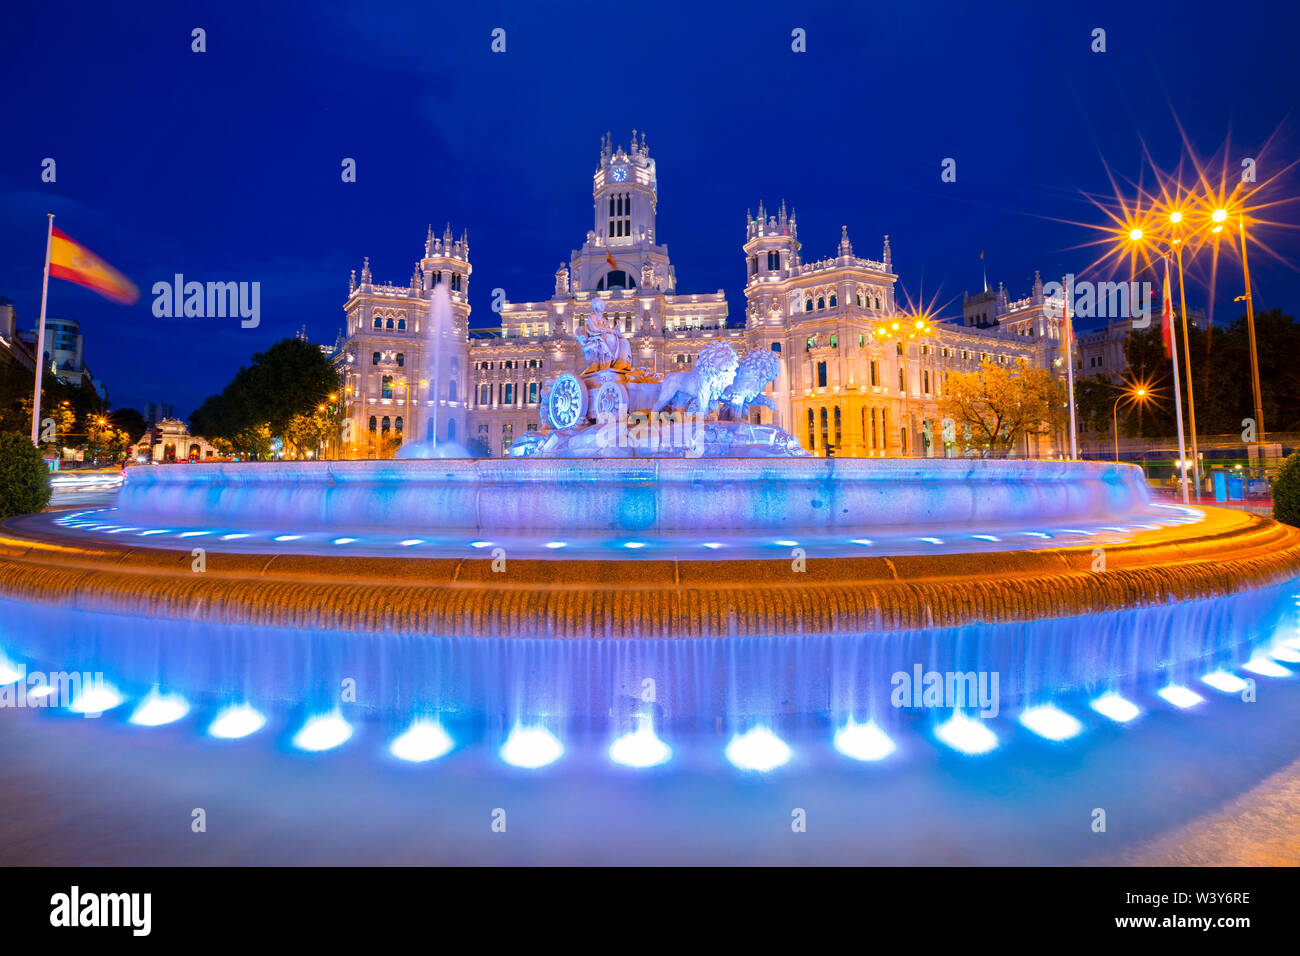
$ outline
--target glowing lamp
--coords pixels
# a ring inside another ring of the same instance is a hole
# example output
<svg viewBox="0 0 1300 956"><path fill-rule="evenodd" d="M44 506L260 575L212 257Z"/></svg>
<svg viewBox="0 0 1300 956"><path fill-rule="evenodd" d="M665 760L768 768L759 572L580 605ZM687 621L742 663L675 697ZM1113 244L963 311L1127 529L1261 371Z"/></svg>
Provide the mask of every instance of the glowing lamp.
<svg viewBox="0 0 1300 956"><path fill-rule="evenodd" d="M787 744L766 728L758 727L746 733L733 737L725 749L725 754L729 762L739 769L765 772L786 764L791 756L791 750Z"/></svg>

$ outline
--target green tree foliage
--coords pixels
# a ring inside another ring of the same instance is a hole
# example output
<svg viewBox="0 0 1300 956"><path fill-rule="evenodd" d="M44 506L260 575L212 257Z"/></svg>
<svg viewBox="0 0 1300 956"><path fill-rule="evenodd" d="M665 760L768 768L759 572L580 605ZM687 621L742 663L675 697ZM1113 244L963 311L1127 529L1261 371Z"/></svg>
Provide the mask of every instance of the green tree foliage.
<svg viewBox="0 0 1300 956"><path fill-rule="evenodd" d="M41 418L55 420L55 441L51 447L83 448L85 444L86 424L106 411L103 401L93 388L79 388L64 384L55 375L47 373L42 378ZM15 363L0 363L0 433L10 433L30 436L34 379L33 373Z"/></svg>
<svg viewBox="0 0 1300 956"><path fill-rule="evenodd" d="M1247 324L1243 315L1228 326L1188 330L1192 369L1191 383L1195 404L1198 434L1220 435L1241 433L1244 419L1254 417ZM1293 358L1300 353L1300 323L1275 308L1255 315L1264 421L1268 432L1300 431L1300 364ZM1125 344L1126 381L1146 383L1152 390L1154 401L1120 409L1120 429L1127 435L1164 439L1176 433L1172 363L1164 350L1158 319L1148 329L1132 331ZM1076 401L1081 417L1097 418L1104 398L1101 391L1085 396L1076 381ZM1186 407L1187 376L1181 336L1183 331L1178 321L1180 380ZM1093 434L1110 435L1109 422L1098 422Z"/></svg>
<svg viewBox="0 0 1300 956"><path fill-rule="evenodd" d="M208 397L190 417L190 432L210 439L221 438L230 442L237 451L263 458L269 453L271 436L287 438L290 422L299 414L311 415L339 389L338 375L316 345L295 338L281 340L264 352L255 354L249 366L241 367L230 382L219 394Z"/></svg>
<svg viewBox="0 0 1300 956"><path fill-rule="evenodd" d="M51 494L49 473L41 453L31 442L29 437L10 432L0 434L0 518L40 511L48 502Z"/></svg>
<svg viewBox="0 0 1300 956"><path fill-rule="evenodd" d="M144 434L148 426L143 414L134 408L123 408L115 410L108 416L110 421L120 430L126 433L129 445L134 445Z"/></svg>
<svg viewBox="0 0 1300 956"><path fill-rule="evenodd" d="M1272 482L1273 516L1277 521L1294 526L1300 527L1300 450L1288 456Z"/></svg>

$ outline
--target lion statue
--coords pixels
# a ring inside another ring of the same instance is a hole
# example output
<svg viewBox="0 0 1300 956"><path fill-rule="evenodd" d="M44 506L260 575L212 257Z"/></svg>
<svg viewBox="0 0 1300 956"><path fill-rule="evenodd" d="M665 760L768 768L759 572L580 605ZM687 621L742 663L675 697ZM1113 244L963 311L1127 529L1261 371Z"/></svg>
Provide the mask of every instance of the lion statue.
<svg viewBox="0 0 1300 956"><path fill-rule="evenodd" d="M762 393L767 384L776 380L782 370L778 354L767 348L757 347L750 350L740 359L733 381L722 393L721 400L730 417L735 420L742 420L752 406L760 406L776 411L774 403Z"/></svg>
<svg viewBox="0 0 1300 956"><path fill-rule="evenodd" d="M650 411L657 412L668 406L676 410L685 410L689 413L708 416L736 375L738 360L734 347L724 341L715 339L701 349L694 364L688 371L672 372L665 375L658 397Z"/></svg>

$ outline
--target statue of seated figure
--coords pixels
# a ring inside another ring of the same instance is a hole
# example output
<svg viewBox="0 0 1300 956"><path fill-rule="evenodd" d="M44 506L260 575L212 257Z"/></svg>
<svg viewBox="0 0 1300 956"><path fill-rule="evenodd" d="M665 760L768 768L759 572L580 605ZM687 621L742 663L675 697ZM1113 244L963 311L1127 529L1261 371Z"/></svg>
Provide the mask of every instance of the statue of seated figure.
<svg viewBox="0 0 1300 956"><path fill-rule="evenodd" d="M631 371L630 344L612 322L605 319L605 303L598 299L592 302L592 312L586 323L574 332L589 366L581 373L585 375L603 369L613 369L619 371Z"/></svg>

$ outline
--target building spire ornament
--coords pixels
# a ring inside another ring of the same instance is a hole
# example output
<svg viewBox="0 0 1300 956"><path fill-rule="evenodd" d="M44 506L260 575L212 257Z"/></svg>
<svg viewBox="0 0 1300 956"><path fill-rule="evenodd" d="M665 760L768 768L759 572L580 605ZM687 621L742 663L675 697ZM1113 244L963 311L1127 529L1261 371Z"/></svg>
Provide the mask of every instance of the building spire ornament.
<svg viewBox="0 0 1300 956"><path fill-rule="evenodd" d="M887 267L892 266L892 254L889 236L887 233L884 237L882 262Z"/></svg>
<svg viewBox="0 0 1300 956"><path fill-rule="evenodd" d="M853 254L852 246L847 233L847 225L842 225L842 230L841 239L839 245L839 257L851 257Z"/></svg>
<svg viewBox="0 0 1300 956"><path fill-rule="evenodd" d="M363 266L361 277L361 283L364 285L371 284L372 279L369 261L369 256L364 257Z"/></svg>

